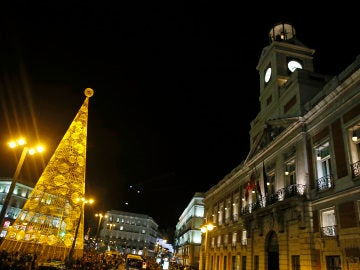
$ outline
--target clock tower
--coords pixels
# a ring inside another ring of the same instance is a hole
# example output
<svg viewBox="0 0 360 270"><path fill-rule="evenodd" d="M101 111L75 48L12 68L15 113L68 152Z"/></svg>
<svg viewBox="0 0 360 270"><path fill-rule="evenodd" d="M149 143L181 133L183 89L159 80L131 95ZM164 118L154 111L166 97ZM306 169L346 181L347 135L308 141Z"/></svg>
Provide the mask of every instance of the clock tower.
<svg viewBox="0 0 360 270"><path fill-rule="evenodd" d="M263 48L256 70L258 70L260 81L260 93L259 97L260 105L260 111L256 117L251 123L250 138L250 154L261 148L272 140L279 133L292 123L291 122L300 117L304 114L305 108L304 104L317 93L320 85L324 85L326 81L325 76L314 73L313 62L313 56L315 50L307 47L296 38L296 32L294 26L289 23L277 23L269 30L269 45Z"/></svg>

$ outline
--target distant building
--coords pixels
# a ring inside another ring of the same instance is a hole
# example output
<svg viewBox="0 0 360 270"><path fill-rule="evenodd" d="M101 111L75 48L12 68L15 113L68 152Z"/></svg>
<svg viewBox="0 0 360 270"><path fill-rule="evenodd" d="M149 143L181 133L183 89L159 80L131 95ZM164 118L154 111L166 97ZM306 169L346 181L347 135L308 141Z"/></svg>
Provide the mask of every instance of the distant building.
<svg viewBox="0 0 360 270"><path fill-rule="evenodd" d="M195 194L186 208L183 212L179 219L179 221L176 226L175 235L175 255L179 263L190 266L194 267L197 269L199 265L200 253L200 249L202 238L201 232L200 228L204 222L204 202L203 204L204 193L197 192Z"/></svg>
<svg viewBox="0 0 360 270"><path fill-rule="evenodd" d="M1 238L5 237L7 230L6 230L15 220L18 216L21 210L29 196L33 188L24 183L19 179L16 184L12 195L8 207L7 211L5 212L4 223L4 228L1 228L0 236ZM1 211L6 197L10 188L12 182L12 178L2 177L4 178L0 178L0 207Z"/></svg>
<svg viewBox="0 0 360 270"><path fill-rule="evenodd" d="M149 216L142 214L113 210L111 210L106 212L106 218L103 219L99 235L100 242L99 247L101 249L117 251L123 253L129 253L138 254L146 256L154 256L154 250L157 242L158 230L158 224Z"/></svg>

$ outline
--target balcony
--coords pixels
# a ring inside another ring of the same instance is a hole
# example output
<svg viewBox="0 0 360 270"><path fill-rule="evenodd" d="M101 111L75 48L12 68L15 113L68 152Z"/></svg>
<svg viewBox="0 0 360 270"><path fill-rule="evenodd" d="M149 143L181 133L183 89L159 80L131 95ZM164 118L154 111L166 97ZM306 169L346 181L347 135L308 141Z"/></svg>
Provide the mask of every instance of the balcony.
<svg viewBox="0 0 360 270"><path fill-rule="evenodd" d="M334 237L337 236L338 232L337 234L337 227L336 225L333 225L329 226L325 226L320 228L321 230L321 237L324 238Z"/></svg>
<svg viewBox="0 0 360 270"><path fill-rule="evenodd" d="M318 191L322 191L330 189L335 187L335 183L334 178L332 174L328 174L330 175L327 175L317 179L316 182L316 190Z"/></svg>
<svg viewBox="0 0 360 270"><path fill-rule="evenodd" d="M352 164L351 163L352 178L360 177L360 161L358 161L356 162Z"/></svg>
<svg viewBox="0 0 360 270"><path fill-rule="evenodd" d="M282 201L295 197L300 197L305 195L306 189L306 185L296 184L285 187L279 190L275 193L273 194L269 194L264 197L262 197L254 202L246 205L241 209L242 214L244 215L252 213L258 210L259 209L272 205L278 202Z"/></svg>

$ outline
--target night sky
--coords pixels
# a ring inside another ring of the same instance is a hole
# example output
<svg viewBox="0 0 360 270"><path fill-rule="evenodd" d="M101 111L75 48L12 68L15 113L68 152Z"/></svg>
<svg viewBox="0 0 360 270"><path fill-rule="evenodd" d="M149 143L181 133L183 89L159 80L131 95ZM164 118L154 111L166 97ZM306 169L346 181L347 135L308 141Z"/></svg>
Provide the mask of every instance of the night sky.
<svg viewBox="0 0 360 270"><path fill-rule="evenodd" d="M245 159L249 150L250 121L256 116L259 109L259 75L256 69L263 47L269 45L268 32L277 22L291 22L297 31L297 38L309 47L316 50L314 57L315 71L335 76L352 63L360 52L359 39L359 23L346 2L318 10L303 1L298 9L278 2L261 9L243 6L239 3L196 1L117 1L116 5L101 1L66 4L62 1L41 4L30 1L16 1L0 9L0 92L1 96L0 127L0 176L11 177L16 167L16 156L5 146L9 137L20 134L45 143L47 150L42 159L33 157L26 159L22 174L35 183L85 99L84 89L88 87L95 90L89 104L86 194L96 199L96 204L89 211L122 210L150 215L163 228L174 228L181 214L196 192L205 192Z"/></svg>

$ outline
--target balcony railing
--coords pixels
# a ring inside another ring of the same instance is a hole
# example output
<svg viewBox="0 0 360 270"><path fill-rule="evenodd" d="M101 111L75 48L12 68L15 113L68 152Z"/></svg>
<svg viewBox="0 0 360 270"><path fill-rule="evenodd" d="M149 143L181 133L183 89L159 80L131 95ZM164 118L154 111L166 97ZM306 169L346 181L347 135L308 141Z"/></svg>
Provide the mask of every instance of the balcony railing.
<svg viewBox="0 0 360 270"><path fill-rule="evenodd" d="M298 196L304 196L306 191L306 185L296 184L285 187L279 190L275 193L273 194L269 194L264 197L262 197L255 201L244 206L241 210L242 214L248 214L265 207L290 198Z"/></svg>
<svg viewBox="0 0 360 270"><path fill-rule="evenodd" d="M353 178L360 177L360 161L358 161L352 164L351 165L352 176Z"/></svg>
<svg viewBox="0 0 360 270"><path fill-rule="evenodd" d="M327 175L317 179L316 182L316 187L317 191L321 191L336 187L335 186L335 183L334 178L332 174L328 174L330 175Z"/></svg>
<svg viewBox="0 0 360 270"><path fill-rule="evenodd" d="M335 237L337 234L337 226L335 225L330 225L332 226L327 226L321 227L321 236L326 238L327 237Z"/></svg>

